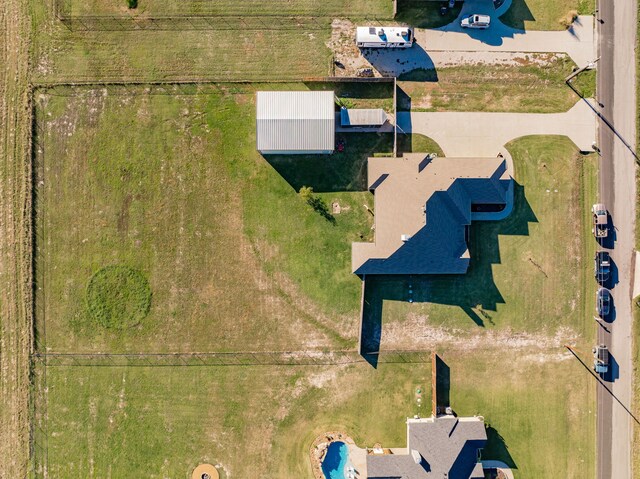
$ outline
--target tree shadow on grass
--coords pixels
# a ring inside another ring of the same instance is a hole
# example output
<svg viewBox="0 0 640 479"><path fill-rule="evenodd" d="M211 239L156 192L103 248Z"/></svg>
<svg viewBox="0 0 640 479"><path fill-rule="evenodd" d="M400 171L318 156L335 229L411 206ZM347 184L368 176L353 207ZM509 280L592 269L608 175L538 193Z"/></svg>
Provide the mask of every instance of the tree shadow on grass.
<svg viewBox="0 0 640 479"><path fill-rule="evenodd" d="M344 152L337 151L330 155L264 155L265 160L298 192L302 186L310 186L316 193L345 191L367 191L367 159L377 153L383 152L391 157L393 149L393 133L341 133L336 135L336 139L343 139L345 143Z"/></svg>
<svg viewBox="0 0 640 479"><path fill-rule="evenodd" d="M512 0L511 5L505 14L500 17L500 21L506 25L516 29L525 30L525 21L534 22L536 20L528 6L526 0Z"/></svg>
<svg viewBox="0 0 640 479"><path fill-rule="evenodd" d="M490 425L486 425L487 443L482 452L482 460L493 460L502 462L512 469L517 469L517 466L509 451L508 447L504 439L496 429Z"/></svg>
<svg viewBox="0 0 640 479"><path fill-rule="evenodd" d="M462 2L456 2L452 9L447 9L443 15L440 8L448 2L430 2L411 0L398 0L397 5L397 12L395 20L399 22L403 22L418 28L438 28L453 22L460 14L462 7Z"/></svg>
<svg viewBox="0 0 640 479"><path fill-rule="evenodd" d="M389 301L423 302L459 306L477 326L484 327L486 322L493 324L492 314L497 310L497 304L504 304L504 299L494 282L492 265L501 263L499 247L499 236L504 235L529 236L529 222L538 222L537 218L526 198L524 187L514 181L514 208L510 216L500 221L474 221L470 227L469 247L471 258L469 268L466 274L456 275L422 275L400 276L371 275L366 277L360 341L360 352L367 360L379 352L382 333L382 321L385 303Z"/></svg>

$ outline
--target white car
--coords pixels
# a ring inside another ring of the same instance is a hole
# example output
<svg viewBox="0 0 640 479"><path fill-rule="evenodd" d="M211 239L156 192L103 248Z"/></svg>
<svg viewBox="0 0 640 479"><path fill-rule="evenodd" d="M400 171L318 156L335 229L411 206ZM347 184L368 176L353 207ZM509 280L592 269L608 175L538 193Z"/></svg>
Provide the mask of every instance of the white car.
<svg viewBox="0 0 640 479"><path fill-rule="evenodd" d="M490 16L486 15L477 14L473 14L469 16L462 19L461 24L462 29L463 28L487 29L490 25Z"/></svg>

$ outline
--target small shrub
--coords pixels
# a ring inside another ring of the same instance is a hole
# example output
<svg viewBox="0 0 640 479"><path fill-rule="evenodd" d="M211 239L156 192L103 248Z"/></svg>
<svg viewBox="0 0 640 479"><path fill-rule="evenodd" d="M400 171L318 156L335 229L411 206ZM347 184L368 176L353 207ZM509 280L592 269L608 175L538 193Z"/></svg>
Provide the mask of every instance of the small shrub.
<svg viewBox="0 0 640 479"><path fill-rule="evenodd" d="M140 323L149 312L152 294L147 279L138 271L123 265L113 265L102 268L93 275L89 281L86 292L86 303L89 315L104 327L112 329L127 329Z"/></svg>
<svg viewBox="0 0 640 479"><path fill-rule="evenodd" d="M138 0L127 0L127 4L129 9L133 9L137 8L138 4Z"/></svg>
<svg viewBox="0 0 640 479"><path fill-rule="evenodd" d="M565 28L570 28L573 23L577 18L579 13L575 10L571 10L558 22Z"/></svg>
<svg viewBox="0 0 640 479"><path fill-rule="evenodd" d="M312 207L314 211L315 211L328 221L334 225L336 221L335 218L331 213L328 206L325 201L318 196L313 194L313 188L311 187L302 186L299 191L300 197L306 201L308 205Z"/></svg>

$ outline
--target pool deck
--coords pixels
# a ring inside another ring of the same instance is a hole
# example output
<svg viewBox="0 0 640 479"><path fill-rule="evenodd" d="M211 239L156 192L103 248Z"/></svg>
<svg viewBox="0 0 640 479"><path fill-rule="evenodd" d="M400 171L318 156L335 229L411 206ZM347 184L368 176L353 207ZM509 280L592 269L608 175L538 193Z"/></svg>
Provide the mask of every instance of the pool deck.
<svg viewBox="0 0 640 479"><path fill-rule="evenodd" d="M366 449L359 448L350 437L349 440L344 442L347 444L349 452L348 463L355 469L356 473L355 477L360 478L366 478L367 474L366 459L367 453Z"/></svg>

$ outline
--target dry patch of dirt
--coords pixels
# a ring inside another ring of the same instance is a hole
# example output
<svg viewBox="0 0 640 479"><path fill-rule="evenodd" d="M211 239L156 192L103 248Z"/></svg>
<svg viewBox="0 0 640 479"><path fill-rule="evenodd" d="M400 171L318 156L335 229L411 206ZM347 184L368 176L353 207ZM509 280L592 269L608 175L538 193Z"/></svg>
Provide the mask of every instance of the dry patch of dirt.
<svg viewBox="0 0 640 479"><path fill-rule="evenodd" d="M570 328L563 327L554 332L529 333L509 329L497 330L487 329L471 331L430 325L428 317L414 314L410 314L405 322L392 322L384 325L382 329L382 343L386 349L433 349L437 347L444 346L464 351L479 349L511 349L530 348L544 350L560 348L566 344L574 344L578 338L578 334Z"/></svg>
<svg viewBox="0 0 640 479"><path fill-rule="evenodd" d="M330 38L325 44L334 54L334 59L339 66L335 65L335 76L339 76L354 77L360 68L370 68L371 66L367 60L362 55L355 43L356 25L351 21L344 19L334 19L332 22L332 33ZM374 70L377 77L381 75Z"/></svg>

